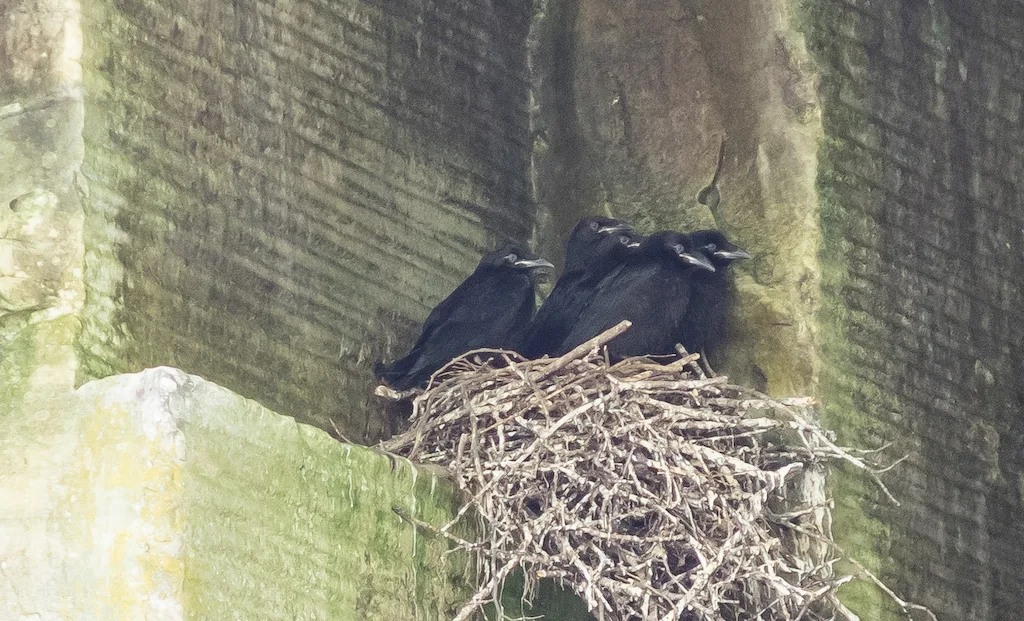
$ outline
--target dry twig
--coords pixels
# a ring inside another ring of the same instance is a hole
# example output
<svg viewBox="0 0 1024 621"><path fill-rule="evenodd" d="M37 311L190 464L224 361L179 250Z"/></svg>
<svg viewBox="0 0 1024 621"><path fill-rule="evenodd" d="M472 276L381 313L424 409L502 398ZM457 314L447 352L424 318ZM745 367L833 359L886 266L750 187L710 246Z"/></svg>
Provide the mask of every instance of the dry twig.
<svg viewBox="0 0 1024 621"><path fill-rule="evenodd" d="M446 467L468 500L448 525L428 529L477 555L481 587L455 618L462 621L496 598L503 580L516 568L523 568L529 593L538 577L554 577L577 592L599 620L664 619L826 620L842 613L833 595L837 587L851 578L833 576L834 549L822 483L825 463L840 459L877 477L867 461L838 446L815 421L809 399L777 400L728 383L726 377L705 377L691 356L664 366L638 357L609 366L599 349L629 326L624 323L561 357L527 362L504 355L501 369L475 362L471 352L434 376L431 387L414 399L411 430L385 443L384 448L418 462ZM479 542L470 542L452 534L452 526L472 515L484 525Z"/></svg>

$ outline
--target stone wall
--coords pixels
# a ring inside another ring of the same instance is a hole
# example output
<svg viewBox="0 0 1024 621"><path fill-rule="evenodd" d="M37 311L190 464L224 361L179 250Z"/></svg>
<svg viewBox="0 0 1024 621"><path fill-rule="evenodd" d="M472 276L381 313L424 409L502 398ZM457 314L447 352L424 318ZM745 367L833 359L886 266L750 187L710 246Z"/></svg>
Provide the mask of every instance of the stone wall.
<svg viewBox="0 0 1024 621"><path fill-rule="evenodd" d="M464 0L425 3L409 0L324 2L320 0L215 2L89 0L82 5L85 86L86 274L88 293L82 351L85 378L167 363L209 378L280 411L332 431L335 425L352 438L371 440L388 431L389 422L371 396L373 359L402 354L428 310L471 271L483 251L506 239L525 240L533 227L527 176L529 157L525 42L532 8L525 0L483 6Z"/></svg>
<svg viewBox="0 0 1024 621"><path fill-rule="evenodd" d="M789 4L782 1L699 2L612 0L550 0L535 32L534 74L540 110L535 119L535 170L543 252L555 257L577 218L590 213L606 213L629 220L645 234L663 228L719 228L757 257L734 268L740 301L730 326L731 346L711 360L735 379L780 394L805 394L814 388L817 370L814 314L818 305L816 147L821 130L813 78L802 36L791 28ZM722 138L727 140L727 155L721 181L721 202L713 210L695 200L698 193L712 179Z"/></svg>
<svg viewBox="0 0 1024 621"><path fill-rule="evenodd" d="M35 393L12 405L0 399L0 619L80 620L147 619L164 621L241 619L332 620L449 619L471 592L472 566L464 556L450 553L447 541L422 535L393 512L393 506L439 527L453 516L453 489L444 480L361 447L341 444L322 431L278 415L223 388L173 369L161 368L87 383L75 391Z"/></svg>
<svg viewBox="0 0 1024 621"><path fill-rule="evenodd" d="M903 505L893 508L855 477L838 478L836 528L842 544L907 598L931 606L942 619L1016 619L1024 604L1024 530L1019 515L1024 484L1024 316L1024 216L1019 187L1024 169L1024 11L1005 1L825 0L812 2L548 0L533 25L535 110L529 117L526 44L533 7L527 2L371 0L207 3L48 0L4 3L0 18L0 210L0 405L69 392L74 381L165 363L180 366L305 421L364 440L388 432L391 422L370 397L372 360L402 353L428 309L460 281L488 245L530 236L537 194L540 247L554 255L577 216L599 211L630 219L642 230L718 225L758 257L735 270L740 304L720 370L776 394L817 392L844 442L866 447L897 441L890 454L910 456L887 480ZM721 202L711 210L693 198L709 179L721 137L728 139ZM863 583L843 593L863 618L884 619L893 606ZM17 419L0 416L5 433Z"/></svg>
<svg viewBox="0 0 1024 621"><path fill-rule="evenodd" d="M735 378L774 392L814 391L822 396L828 420L846 442L873 447L895 440L891 455L911 457L887 479L904 505L898 509L855 476L838 477L836 530L842 544L909 599L930 605L943 619L1010 619L1021 609L1021 494L1024 349L1014 320L1021 318L1024 217L1018 187L1023 167L1021 112L1024 81L1021 11L1005 2L826 1L801 3L587 2L551 0L536 34L536 84L540 105L535 128L535 159L543 244L555 249L577 216L596 211L634 219L642 229L718 225L759 258L740 266L736 279L741 307L731 325L733 338L721 367ZM720 136L728 137L720 206L710 211L692 198L710 177ZM845 597L864 618L882 618L895 607L864 582L844 589Z"/></svg>
<svg viewBox="0 0 1024 621"><path fill-rule="evenodd" d="M1024 170L1024 127L1020 116L1024 91L1024 12L1017 4L997 1L951 0L946 2L833 0L806 3L803 20L822 75L820 88L827 136L821 154L822 223L824 232L825 304L823 392L830 422L845 441L876 444L895 439L894 455L908 453L910 459L886 479L904 505L890 510L874 491L846 482L838 494L843 539L874 556L873 565L902 595L932 607L942 620L1017 619L1024 608L1024 522L1021 518L1024 475L1024 330L1024 206L1020 197ZM861 595L862 616L881 618Z"/></svg>
<svg viewBox="0 0 1024 621"><path fill-rule="evenodd" d="M78 4L72 0L5 2L0 9L0 418L8 414L9 407L30 391L67 391L73 387L78 366L76 346L81 324L80 313L84 301L81 178L83 108L79 59L81 44Z"/></svg>

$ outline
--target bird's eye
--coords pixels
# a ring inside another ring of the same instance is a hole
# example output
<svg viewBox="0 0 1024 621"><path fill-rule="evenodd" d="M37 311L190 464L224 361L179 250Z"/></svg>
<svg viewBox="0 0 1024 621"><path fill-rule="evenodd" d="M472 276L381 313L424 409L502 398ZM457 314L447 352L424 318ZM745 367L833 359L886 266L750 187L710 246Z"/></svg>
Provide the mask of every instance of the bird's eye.
<svg viewBox="0 0 1024 621"><path fill-rule="evenodd" d="M631 241L629 237L624 236L620 236L619 241L620 239L620 243L624 245L628 245Z"/></svg>
<svg viewBox="0 0 1024 621"><path fill-rule="evenodd" d="M682 244L673 244L672 249L675 252L680 254L684 252L686 250L685 249Z"/></svg>
<svg viewBox="0 0 1024 621"><path fill-rule="evenodd" d="M511 254L506 255L505 260L509 263L514 263L518 260L518 256L513 253L509 253Z"/></svg>
<svg viewBox="0 0 1024 621"><path fill-rule="evenodd" d="M597 231L599 228L599 223L595 221L591 221L589 226L591 230Z"/></svg>
<svg viewBox="0 0 1024 621"><path fill-rule="evenodd" d="M710 252L715 252L717 249L717 245L714 243L710 243L705 246L705 248Z"/></svg>

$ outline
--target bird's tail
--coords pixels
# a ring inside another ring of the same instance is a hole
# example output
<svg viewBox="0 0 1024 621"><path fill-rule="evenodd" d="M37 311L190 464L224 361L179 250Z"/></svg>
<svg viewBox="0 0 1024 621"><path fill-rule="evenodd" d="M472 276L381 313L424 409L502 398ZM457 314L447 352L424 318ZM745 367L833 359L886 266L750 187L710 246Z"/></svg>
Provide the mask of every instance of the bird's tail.
<svg viewBox="0 0 1024 621"><path fill-rule="evenodd" d="M374 364L373 371L378 380L383 382L392 388L401 391L407 390L416 384L416 379L411 372L413 364L418 358L411 354L404 358L396 361L389 365L379 361Z"/></svg>

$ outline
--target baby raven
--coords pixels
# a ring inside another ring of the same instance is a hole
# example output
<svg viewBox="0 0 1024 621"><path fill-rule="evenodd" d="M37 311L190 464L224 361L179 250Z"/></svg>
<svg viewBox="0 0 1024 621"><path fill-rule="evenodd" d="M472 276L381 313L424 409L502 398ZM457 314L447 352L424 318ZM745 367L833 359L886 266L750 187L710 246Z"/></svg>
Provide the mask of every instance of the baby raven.
<svg viewBox="0 0 1024 621"><path fill-rule="evenodd" d="M586 309L599 282L611 271L622 262L629 251L639 246L639 241L626 224L609 218L591 217L580 221L571 233L566 249L566 268L530 325L520 351L526 358L535 359L549 353L563 341L575 321Z"/></svg>
<svg viewBox="0 0 1024 621"><path fill-rule="evenodd" d="M590 216L579 221L570 234L566 247L565 264L562 274L566 274L579 270L587 269L593 257L598 243L608 235L628 232L632 230L628 224L616 219L599 216Z"/></svg>
<svg viewBox="0 0 1024 621"><path fill-rule="evenodd" d="M514 246L507 246L484 255L475 271L444 300L433 309L425 321L419 338L407 356L387 366L379 362L374 367L376 376L394 389L402 391L426 383L434 372L459 355L478 348L515 349L533 314L535 303L534 281L529 271L536 268L553 268L552 264Z"/></svg>
<svg viewBox="0 0 1024 621"><path fill-rule="evenodd" d="M719 230L703 230L691 233L690 236L696 249L708 259L715 268L713 272L704 271L694 275L692 283L693 290L692 299L682 323L678 339L689 352L693 353L715 348L724 338L724 323L730 301L729 296L730 292L725 272L729 265L734 261L752 257L748 252L730 243Z"/></svg>
<svg viewBox="0 0 1024 621"><path fill-rule="evenodd" d="M671 231L664 231L649 236L624 266L601 283L585 315L580 318L554 353L562 354L628 318L632 323L631 328L608 344L609 355L614 361L631 356L672 354L681 323L691 299L691 282L695 272L715 271L708 259L696 251L689 236Z"/></svg>

